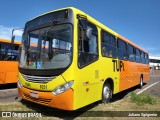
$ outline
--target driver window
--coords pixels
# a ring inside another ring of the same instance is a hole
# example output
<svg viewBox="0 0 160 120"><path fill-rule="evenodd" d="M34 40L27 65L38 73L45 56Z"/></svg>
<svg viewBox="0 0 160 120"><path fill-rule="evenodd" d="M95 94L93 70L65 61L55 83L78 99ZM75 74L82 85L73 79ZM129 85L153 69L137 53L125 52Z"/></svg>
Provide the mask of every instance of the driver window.
<svg viewBox="0 0 160 120"><path fill-rule="evenodd" d="M97 34L98 34L96 26L90 23L88 23L87 26L87 28L92 28L92 34L90 39L86 38L85 29L84 31L82 27L79 23L78 36L78 48L79 46L78 51L79 49L78 64L80 68L81 68L97 60L98 58L98 38Z"/></svg>

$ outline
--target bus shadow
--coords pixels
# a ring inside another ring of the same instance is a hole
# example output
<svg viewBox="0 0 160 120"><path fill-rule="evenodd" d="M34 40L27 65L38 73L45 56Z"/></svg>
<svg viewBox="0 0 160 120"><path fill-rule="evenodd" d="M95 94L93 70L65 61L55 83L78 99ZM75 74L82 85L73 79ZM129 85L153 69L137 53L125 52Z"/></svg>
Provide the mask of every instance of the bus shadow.
<svg viewBox="0 0 160 120"><path fill-rule="evenodd" d="M131 92L136 91L134 90L140 89L138 84L137 86L135 86L126 90L123 91L114 95L113 94L112 101L110 102L114 102L122 99L129 96ZM143 88L146 84L145 82L143 85Z"/></svg>
<svg viewBox="0 0 160 120"><path fill-rule="evenodd" d="M17 88L17 83L9 83L7 84L1 84L0 86L0 90L10 89Z"/></svg>
<svg viewBox="0 0 160 120"><path fill-rule="evenodd" d="M99 104L99 101L84 107L74 111L70 111L62 110L46 106L35 103L30 102L25 100L21 100L20 102L27 107L37 112L37 113L41 113L43 116L44 117L57 117L61 119L74 119L74 118L83 116L83 117L87 115L85 113L89 110L95 107Z"/></svg>
<svg viewBox="0 0 160 120"><path fill-rule="evenodd" d="M27 107L37 112L42 114L45 117L49 116L50 117L57 117L63 119L73 119L77 117L87 116L86 112L90 111L92 109L100 104L104 104L100 101L96 102L84 107L74 111L67 111L54 108L53 108L46 106L35 103L30 102L25 100L21 100L20 102ZM113 96L113 98L111 102L114 102L122 99L128 96L129 96L130 93L140 88L138 86L134 86L136 87L133 87L129 89L122 92L118 93L117 94Z"/></svg>

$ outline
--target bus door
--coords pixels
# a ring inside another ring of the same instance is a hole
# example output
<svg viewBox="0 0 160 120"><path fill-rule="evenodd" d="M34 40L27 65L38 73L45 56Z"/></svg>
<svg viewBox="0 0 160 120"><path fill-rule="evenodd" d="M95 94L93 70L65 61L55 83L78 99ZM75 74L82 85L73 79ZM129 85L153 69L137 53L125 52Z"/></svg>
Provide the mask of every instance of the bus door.
<svg viewBox="0 0 160 120"><path fill-rule="evenodd" d="M96 87L98 87L99 79L99 66L97 60L98 62L98 32L97 27L92 24L88 22L87 25L87 26L85 31L83 27L79 22L78 33L78 70L77 75L78 73L77 81L80 81L80 85L83 87L79 87L80 89L76 91L79 95L80 97L78 101L83 101L82 105L92 102L97 99L98 94L94 94L97 92L95 88ZM90 36L88 36L84 33L86 32L86 33L90 32ZM85 98L85 102L84 100Z"/></svg>

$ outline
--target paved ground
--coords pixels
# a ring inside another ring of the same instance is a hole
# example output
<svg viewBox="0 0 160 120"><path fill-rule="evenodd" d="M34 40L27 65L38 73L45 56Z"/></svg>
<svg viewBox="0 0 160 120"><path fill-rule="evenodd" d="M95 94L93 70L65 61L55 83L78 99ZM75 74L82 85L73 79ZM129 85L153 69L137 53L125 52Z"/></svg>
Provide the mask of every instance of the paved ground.
<svg viewBox="0 0 160 120"><path fill-rule="evenodd" d="M4 103L13 102L17 100L15 99L17 96L17 88L13 88L15 89L0 90L0 103Z"/></svg>
<svg viewBox="0 0 160 120"><path fill-rule="evenodd" d="M8 103L17 101L20 99L16 99L18 95L17 88L16 89L17 85L18 84L9 84L5 85L0 85L0 103Z"/></svg>
<svg viewBox="0 0 160 120"><path fill-rule="evenodd" d="M160 77L151 77L150 81L146 84L145 83L142 89L137 88L139 87L137 86L136 86L128 90L126 90L117 94L113 96L113 101L116 101L125 97L129 96L129 93L133 91L137 93L142 92L140 91L144 90L143 92L141 93L145 93L150 94L156 96L160 98ZM21 99L19 97L17 100L17 87L16 89L17 85L15 84L8 84L10 85L6 85L0 86L0 103L8 103L18 101ZM147 90L145 90L143 89L145 89ZM154 84L156 85L153 85Z"/></svg>
<svg viewBox="0 0 160 120"><path fill-rule="evenodd" d="M159 88L160 84L160 77L154 77L156 76L150 78L150 81L149 81L143 85L142 89L139 88L139 86L136 86L134 87L119 93L113 96L113 101L116 101L121 99L125 97L128 97L131 92L139 93L143 93L152 95L160 98L160 86Z"/></svg>
<svg viewBox="0 0 160 120"><path fill-rule="evenodd" d="M143 93L150 94L156 96L160 98L160 86L159 88L160 84L160 76L159 78L157 77L151 77L150 81L148 81L146 85L145 83L142 89L136 89L135 92L138 93Z"/></svg>
<svg viewBox="0 0 160 120"><path fill-rule="evenodd" d="M150 75L154 77L160 77L160 70L154 70L150 72Z"/></svg>
<svg viewBox="0 0 160 120"><path fill-rule="evenodd" d="M159 83L156 84L152 87L143 92L144 93L149 93L160 98L160 80L159 78Z"/></svg>

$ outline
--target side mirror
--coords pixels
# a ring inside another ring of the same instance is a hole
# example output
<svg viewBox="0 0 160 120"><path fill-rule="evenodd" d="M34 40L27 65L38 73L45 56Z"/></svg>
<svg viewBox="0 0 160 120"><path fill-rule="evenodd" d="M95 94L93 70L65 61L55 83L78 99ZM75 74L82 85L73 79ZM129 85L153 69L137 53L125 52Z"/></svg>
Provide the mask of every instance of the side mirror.
<svg viewBox="0 0 160 120"><path fill-rule="evenodd" d="M89 27L87 27L86 34L87 39L90 40L91 38L93 29Z"/></svg>

